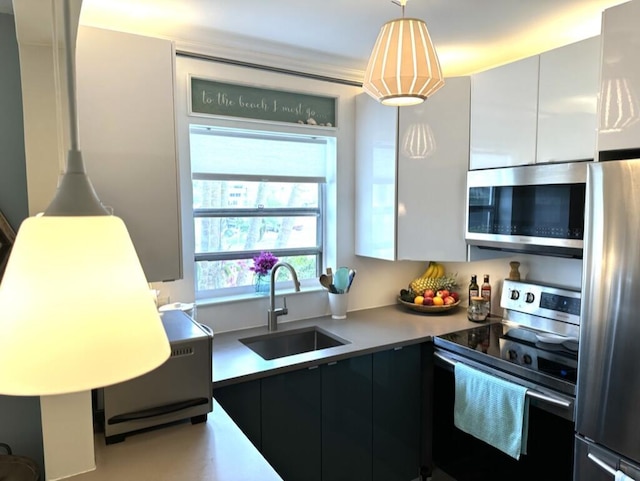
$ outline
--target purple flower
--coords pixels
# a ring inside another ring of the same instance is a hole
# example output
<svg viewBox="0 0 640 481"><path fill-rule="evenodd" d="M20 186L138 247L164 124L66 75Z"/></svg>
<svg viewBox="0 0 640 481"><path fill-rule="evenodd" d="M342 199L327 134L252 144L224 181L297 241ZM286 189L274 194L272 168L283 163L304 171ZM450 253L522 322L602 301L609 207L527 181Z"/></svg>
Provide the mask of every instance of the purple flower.
<svg viewBox="0 0 640 481"><path fill-rule="evenodd" d="M274 256L271 252L261 252L258 256L253 257L254 266L249 268L257 274L265 275L269 272L278 261L278 258Z"/></svg>

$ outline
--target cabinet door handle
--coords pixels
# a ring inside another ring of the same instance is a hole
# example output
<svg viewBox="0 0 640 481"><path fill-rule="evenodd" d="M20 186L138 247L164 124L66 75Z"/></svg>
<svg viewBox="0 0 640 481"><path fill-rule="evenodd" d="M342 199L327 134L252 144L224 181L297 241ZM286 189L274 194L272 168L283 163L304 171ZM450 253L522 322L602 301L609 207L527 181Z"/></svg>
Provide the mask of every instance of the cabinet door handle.
<svg viewBox="0 0 640 481"><path fill-rule="evenodd" d="M337 361L333 361L326 364L329 366L332 366L337 364Z"/></svg>

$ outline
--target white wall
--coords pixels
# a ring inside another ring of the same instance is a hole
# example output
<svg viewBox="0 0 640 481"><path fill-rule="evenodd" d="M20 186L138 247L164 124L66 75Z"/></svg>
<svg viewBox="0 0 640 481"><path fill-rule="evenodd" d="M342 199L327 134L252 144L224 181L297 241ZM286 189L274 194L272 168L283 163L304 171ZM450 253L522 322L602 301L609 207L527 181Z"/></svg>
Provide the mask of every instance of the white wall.
<svg viewBox="0 0 640 481"><path fill-rule="evenodd" d="M154 285L160 292L160 297L171 302L194 302L194 253L191 178L188 141L188 77L190 73L232 82L247 83L272 88L334 96L338 97L336 133L338 153L336 177L328 179L328 195L339 200L337 211L328 215L327 265L335 267L344 265L357 269L357 275L350 293L349 310L358 310L394 304L400 289L405 287L426 268L427 262L391 262L356 256L354 252L354 180L357 173L354 169L355 96L361 92L361 88L250 68L234 66L179 56L177 60L177 114L180 182L183 226L184 280ZM471 274L490 274L496 297L500 294L501 280L508 276L510 260L518 259L522 264L523 278L544 281L553 270L555 280L564 285L580 287L581 265L579 261L522 255L481 262L445 264L449 272L458 273L460 291L465 294ZM250 297L242 299L197 305L197 320L220 332L267 324L268 297ZM280 323L328 314L328 302L326 293L318 284L316 289L308 288L299 293L287 293L288 316L280 318ZM241 126L247 122L228 120L226 125ZM291 132L303 127L291 126L282 128ZM282 299L278 297L277 302L281 306ZM494 303L498 312L500 303Z"/></svg>

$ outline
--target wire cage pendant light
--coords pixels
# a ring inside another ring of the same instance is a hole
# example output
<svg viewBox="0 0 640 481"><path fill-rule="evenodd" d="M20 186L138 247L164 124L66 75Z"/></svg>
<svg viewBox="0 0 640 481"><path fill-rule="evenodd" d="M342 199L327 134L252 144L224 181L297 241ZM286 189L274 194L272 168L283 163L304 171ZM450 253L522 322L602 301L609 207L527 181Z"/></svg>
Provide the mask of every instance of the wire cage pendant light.
<svg viewBox="0 0 640 481"><path fill-rule="evenodd" d="M402 106L419 104L442 87L445 83L436 51L424 21L419 19L404 17L404 9L407 0L399 0L403 13L403 17L389 21L382 26L371 54L365 73L363 84L364 91L385 105Z"/></svg>

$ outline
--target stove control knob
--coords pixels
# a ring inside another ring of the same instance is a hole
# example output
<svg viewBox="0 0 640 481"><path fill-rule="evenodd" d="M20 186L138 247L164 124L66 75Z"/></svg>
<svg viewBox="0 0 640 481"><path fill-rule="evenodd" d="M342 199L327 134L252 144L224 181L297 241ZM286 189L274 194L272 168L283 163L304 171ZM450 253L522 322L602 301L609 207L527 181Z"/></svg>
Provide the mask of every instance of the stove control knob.
<svg viewBox="0 0 640 481"><path fill-rule="evenodd" d="M507 353L509 361L516 362L518 357L516 350L510 349Z"/></svg>
<svg viewBox="0 0 640 481"><path fill-rule="evenodd" d="M528 303L533 303L535 299L534 293L528 292L525 297L525 302Z"/></svg>
<svg viewBox="0 0 640 481"><path fill-rule="evenodd" d="M519 299L520 295L519 291L515 290L511 290L510 293L510 298L511 300L515 300Z"/></svg>
<svg viewBox="0 0 640 481"><path fill-rule="evenodd" d="M523 357L523 360L524 364L529 365L533 364L532 363L532 359L530 355L529 354L525 354Z"/></svg>

